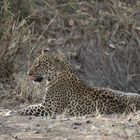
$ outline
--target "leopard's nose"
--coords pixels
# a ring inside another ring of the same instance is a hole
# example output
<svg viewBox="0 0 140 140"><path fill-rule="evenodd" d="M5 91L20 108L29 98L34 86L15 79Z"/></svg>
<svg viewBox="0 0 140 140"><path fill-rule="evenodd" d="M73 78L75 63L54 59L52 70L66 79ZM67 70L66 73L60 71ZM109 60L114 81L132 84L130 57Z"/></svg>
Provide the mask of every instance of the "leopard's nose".
<svg viewBox="0 0 140 140"><path fill-rule="evenodd" d="M36 78L35 77L31 75L26 78L30 81L32 81Z"/></svg>

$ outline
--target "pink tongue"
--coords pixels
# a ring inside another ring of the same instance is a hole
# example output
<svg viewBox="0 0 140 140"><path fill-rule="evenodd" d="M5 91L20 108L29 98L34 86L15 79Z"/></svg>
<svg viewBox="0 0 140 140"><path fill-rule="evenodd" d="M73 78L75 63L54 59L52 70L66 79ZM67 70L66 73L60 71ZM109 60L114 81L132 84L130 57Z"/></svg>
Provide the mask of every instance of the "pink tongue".
<svg viewBox="0 0 140 140"><path fill-rule="evenodd" d="M36 78L34 76L28 76L28 80L32 81Z"/></svg>

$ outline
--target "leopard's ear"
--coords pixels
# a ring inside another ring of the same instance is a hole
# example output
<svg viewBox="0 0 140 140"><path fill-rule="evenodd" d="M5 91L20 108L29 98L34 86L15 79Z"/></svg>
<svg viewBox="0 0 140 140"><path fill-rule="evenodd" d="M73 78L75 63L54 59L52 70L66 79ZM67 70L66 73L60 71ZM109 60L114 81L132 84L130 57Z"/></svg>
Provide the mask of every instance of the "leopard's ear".
<svg viewBox="0 0 140 140"><path fill-rule="evenodd" d="M64 54L63 53L59 53L58 55L57 53L55 58L57 59L55 60L60 62L66 60L66 58Z"/></svg>
<svg viewBox="0 0 140 140"><path fill-rule="evenodd" d="M45 52L50 52L50 49L48 48L46 48L42 50L42 54L47 53Z"/></svg>

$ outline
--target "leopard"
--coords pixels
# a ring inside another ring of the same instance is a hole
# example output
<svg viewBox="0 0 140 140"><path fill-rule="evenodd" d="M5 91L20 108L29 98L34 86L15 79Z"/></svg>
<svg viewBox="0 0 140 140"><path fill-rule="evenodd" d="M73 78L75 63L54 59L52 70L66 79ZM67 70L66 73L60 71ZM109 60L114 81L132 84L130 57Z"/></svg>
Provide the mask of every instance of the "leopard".
<svg viewBox="0 0 140 140"><path fill-rule="evenodd" d="M45 97L42 102L38 104L30 105L18 111L20 115L46 116L57 115L65 113L71 116L81 116L93 114L97 113L109 115L114 114L119 114L128 113L136 111L140 109L140 95L137 93L128 93L116 90L110 88L91 86L84 82L77 74L70 63L67 59L65 55L57 52L52 52L48 49L43 51L34 61L28 72L29 79L36 83L40 83L46 79L45 93Z"/></svg>

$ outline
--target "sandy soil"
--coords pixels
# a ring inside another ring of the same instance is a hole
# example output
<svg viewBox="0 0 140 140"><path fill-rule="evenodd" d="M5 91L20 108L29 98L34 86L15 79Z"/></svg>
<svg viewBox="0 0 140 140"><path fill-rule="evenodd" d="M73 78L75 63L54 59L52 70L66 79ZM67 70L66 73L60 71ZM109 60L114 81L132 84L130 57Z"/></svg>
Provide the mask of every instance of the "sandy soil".
<svg viewBox="0 0 140 140"><path fill-rule="evenodd" d="M56 118L47 118L28 116L20 116L8 113L11 110L0 108L0 140L113 140L111 139L118 140L139 140L140 138L140 111L135 114L131 114L127 116L103 116L99 115L95 117L88 116L86 117L67 117L63 115L59 116L56 116Z"/></svg>

